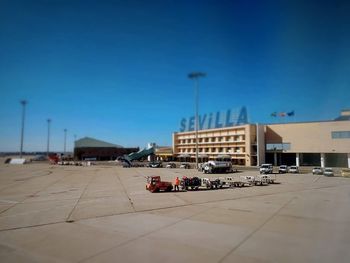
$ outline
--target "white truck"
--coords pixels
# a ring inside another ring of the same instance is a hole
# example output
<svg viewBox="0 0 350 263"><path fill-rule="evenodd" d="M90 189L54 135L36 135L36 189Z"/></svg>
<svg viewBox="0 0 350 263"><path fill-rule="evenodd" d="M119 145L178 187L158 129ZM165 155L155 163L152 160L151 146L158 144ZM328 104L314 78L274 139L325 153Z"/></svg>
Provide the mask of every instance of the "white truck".
<svg viewBox="0 0 350 263"><path fill-rule="evenodd" d="M201 169L203 173L230 173L234 171L232 167L232 166L231 162L215 161L209 161L207 162L202 164Z"/></svg>

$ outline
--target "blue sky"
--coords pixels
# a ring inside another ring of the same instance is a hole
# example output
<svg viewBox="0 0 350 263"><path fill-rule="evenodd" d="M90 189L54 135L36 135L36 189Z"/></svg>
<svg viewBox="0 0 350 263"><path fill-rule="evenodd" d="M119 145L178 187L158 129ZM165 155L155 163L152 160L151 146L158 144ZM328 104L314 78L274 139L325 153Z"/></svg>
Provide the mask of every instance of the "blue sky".
<svg viewBox="0 0 350 263"><path fill-rule="evenodd" d="M324 120L335 119L342 108L350 108L350 1L124 1L0 0L0 151L19 151L21 110L20 99L28 100L25 128L24 151L46 151L47 117L52 119L51 150L63 151L64 128L68 129L68 148L72 149L74 134L79 138L87 136L126 146L144 146L149 142L155 142L160 145L171 145L172 132L180 130L180 119L194 115L194 95L193 82L186 77L192 71L204 71L208 76L200 80L200 113L207 113L247 106L250 122L270 123L280 121L270 116L272 112L296 111L294 117L284 118L283 122Z"/></svg>

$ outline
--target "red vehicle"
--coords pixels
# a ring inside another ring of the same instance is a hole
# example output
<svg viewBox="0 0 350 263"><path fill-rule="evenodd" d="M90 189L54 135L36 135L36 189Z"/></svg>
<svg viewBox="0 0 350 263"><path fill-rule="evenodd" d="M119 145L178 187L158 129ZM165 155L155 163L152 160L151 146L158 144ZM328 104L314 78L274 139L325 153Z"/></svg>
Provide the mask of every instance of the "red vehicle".
<svg viewBox="0 0 350 263"><path fill-rule="evenodd" d="M50 154L48 157L49 160L51 164L57 164L60 160L60 159L59 155L55 154Z"/></svg>
<svg viewBox="0 0 350 263"><path fill-rule="evenodd" d="M161 181L161 180L160 176L150 176L152 177L148 177L147 180L146 190L148 190L153 193L155 192L164 191L172 191L173 187L172 183L171 182L167 182Z"/></svg>

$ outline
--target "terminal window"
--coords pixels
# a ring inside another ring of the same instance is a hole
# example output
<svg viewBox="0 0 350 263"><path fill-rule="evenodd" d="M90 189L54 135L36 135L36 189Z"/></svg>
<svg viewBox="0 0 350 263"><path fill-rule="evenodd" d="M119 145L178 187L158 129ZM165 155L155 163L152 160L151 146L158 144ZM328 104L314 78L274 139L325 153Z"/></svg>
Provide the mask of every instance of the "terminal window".
<svg viewBox="0 0 350 263"><path fill-rule="evenodd" d="M350 131L333 131L332 134L332 139L339 139L350 138Z"/></svg>
<svg viewBox="0 0 350 263"><path fill-rule="evenodd" d="M271 143L269 144L270 143L266 144L266 150L269 151L279 151L290 150L291 146L290 143Z"/></svg>

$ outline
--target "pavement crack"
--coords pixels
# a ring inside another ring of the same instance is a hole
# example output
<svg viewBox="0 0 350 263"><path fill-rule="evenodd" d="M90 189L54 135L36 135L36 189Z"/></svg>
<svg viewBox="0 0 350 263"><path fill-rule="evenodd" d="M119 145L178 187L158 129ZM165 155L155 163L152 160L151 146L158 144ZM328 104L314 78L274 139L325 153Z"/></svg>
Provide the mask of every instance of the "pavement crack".
<svg viewBox="0 0 350 263"><path fill-rule="evenodd" d="M175 198L176 197L187 205L192 205L193 203L189 201L184 198L179 194L174 194Z"/></svg>
<svg viewBox="0 0 350 263"><path fill-rule="evenodd" d="M134 206L134 204L125 187L121 179L120 180L120 175L119 177L118 173L116 173L117 178L119 182L122 187L124 193L128 199L130 203L130 205L133 211L136 212L136 210Z"/></svg>
<svg viewBox="0 0 350 263"><path fill-rule="evenodd" d="M30 195L18 202L0 212L0 215L4 213L17 205L22 204L28 199L33 197L30 196L37 196L38 194L39 193L45 189L46 189L51 186L67 177L70 176L69 174L65 176L54 181L55 182L50 183L43 188L37 191Z"/></svg>
<svg viewBox="0 0 350 263"><path fill-rule="evenodd" d="M12 231L14 230L27 229L32 228L45 226L52 225L56 224L65 223L65 221L55 221L57 222L52 222L40 224L32 225L17 227L10 228L6 229L0 229L0 232Z"/></svg>
<svg viewBox="0 0 350 263"><path fill-rule="evenodd" d="M250 238L257 232L260 230L270 221L277 215L279 214L282 209L283 209L293 201L296 197L294 196L291 198L275 212L260 225L254 230L249 234L240 242L235 246L225 255L217 262L219 263L223 262L227 257L233 253L241 246Z"/></svg>
<svg viewBox="0 0 350 263"><path fill-rule="evenodd" d="M86 190L94 178L94 175L96 174L96 170L95 173L95 174L91 175L91 176L88 182L84 188L84 189L79 197L79 198L71 211L67 217L66 222L70 223L75 221L72 217L72 215L77 206L82 198Z"/></svg>
<svg viewBox="0 0 350 263"><path fill-rule="evenodd" d="M82 259L78 261L79 263L84 262L91 259L96 257L102 254L118 248L140 239L162 230L175 225L181 222L189 219L214 208L211 207L209 208L207 208L189 216L185 217L168 224L161 227L148 232L138 236L134 238L129 239L117 245L104 250L97 253L93 255L86 258Z"/></svg>
<svg viewBox="0 0 350 263"><path fill-rule="evenodd" d="M33 176L17 179L14 180L14 183L12 183L0 189L0 192L7 189L11 188L15 185L19 183L25 183L30 180L38 178L45 176L47 176L53 173L53 171L48 171L44 170L39 172L43 172L45 173Z"/></svg>

